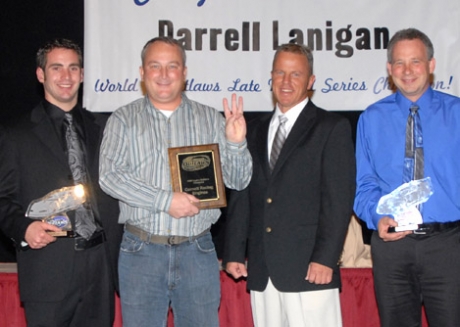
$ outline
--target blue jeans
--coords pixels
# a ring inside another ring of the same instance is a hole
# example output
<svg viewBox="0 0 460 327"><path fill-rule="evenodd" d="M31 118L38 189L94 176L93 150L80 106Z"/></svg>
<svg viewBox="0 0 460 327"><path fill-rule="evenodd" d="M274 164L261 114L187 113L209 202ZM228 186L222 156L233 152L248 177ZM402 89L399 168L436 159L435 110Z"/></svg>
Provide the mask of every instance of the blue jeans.
<svg viewBox="0 0 460 327"><path fill-rule="evenodd" d="M220 284L219 265L210 232L192 242L188 241L178 245L168 245L147 243L125 230L122 241L119 262L120 294L124 327L165 327L167 323L167 316L170 305L174 315L174 326L179 327L206 327L219 327L218 312L220 301Z"/></svg>

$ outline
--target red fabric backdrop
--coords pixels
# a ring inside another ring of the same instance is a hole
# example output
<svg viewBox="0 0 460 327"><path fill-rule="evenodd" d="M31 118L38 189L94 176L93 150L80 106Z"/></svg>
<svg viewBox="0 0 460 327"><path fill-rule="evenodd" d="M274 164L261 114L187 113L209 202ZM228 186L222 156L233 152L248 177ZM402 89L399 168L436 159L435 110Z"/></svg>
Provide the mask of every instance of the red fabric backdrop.
<svg viewBox="0 0 460 327"><path fill-rule="evenodd" d="M373 286L372 270L368 268L341 268L342 280L341 303L342 308L343 324L344 327L379 327L378 313L376 303ZM249 293L246 290L246 282L243 280L236 282L224 272L222 271L220 276L222 293L221 304L219 312L220 327L253 327ZM16 273L0 273L0 326L17 327L26 327L23 309L20 304L19 297L17 277ZM114 327L122 327L119 299L117 299L117 309ZM168 327L174 326L172 313L170 314ZM424 316L422 327L427 327L428 325Z"/></svg>

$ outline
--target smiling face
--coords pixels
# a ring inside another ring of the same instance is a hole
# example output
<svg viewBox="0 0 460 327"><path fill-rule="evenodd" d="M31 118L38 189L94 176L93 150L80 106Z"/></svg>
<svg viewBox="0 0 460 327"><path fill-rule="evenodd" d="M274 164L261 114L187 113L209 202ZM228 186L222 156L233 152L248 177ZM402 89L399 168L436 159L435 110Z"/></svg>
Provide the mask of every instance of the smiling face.
<svg viewBox="0 0 460 327"><path fill-rule="evenodd" d="M184 86L187 70L184 64L180 49L175 45L168 44L164 42L156 41L147 47L143 64L140 68L140 72L141 78L144 83L149 99L156 108L164 110L174 110L181 104L181 96Z"/></svg>
<svg viewBox="0 0 460 327"><path fill-rule="evenodd" d="M428 60L427 49L421 40L417 39L410 40L403 40L396 43L393 49L391 62L387 64L388 73L392 77L393 81L402 94L408 99L414 102L418 100L423 93L427 90L430 85L430 76L433 72L435 68L435 59Z"/></svg>
<svg viewBox="0 0 460 327"><path fill-rule="evenodd" d="M273 69L271 74L272 78L272 85L273 93L280 109L284 113L308 97L308 92L311 88L315 80L315 76L310 74L309 64L307 59L304 55L290 52L280 52L277 56L273 64Z"/></svg>
<svg viewBox="0 0 460 327"><path fill-rule="evenodd" d="M73 50L62 48L55 48L46 55L46 65L44 69L38 67L36 70L37 79L42 83L44 87L45 99L65 111L69 111L77 104L78 98L78 92L80 85L83 80L83 68L81 67L78 54Z"/></svg>

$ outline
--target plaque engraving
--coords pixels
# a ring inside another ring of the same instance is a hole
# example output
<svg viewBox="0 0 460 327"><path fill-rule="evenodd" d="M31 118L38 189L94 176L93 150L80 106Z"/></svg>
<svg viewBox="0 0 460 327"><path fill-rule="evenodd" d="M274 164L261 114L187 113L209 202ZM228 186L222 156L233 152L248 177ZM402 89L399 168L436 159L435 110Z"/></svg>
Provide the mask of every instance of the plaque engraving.
<svg viewBox="0 0 460 327"><path fill-rule="evenodd" d="M190 146L169 148L168 150L173 192L183 192L191 194L198 198L201 201L196 205L201 209L205 209L225 207L227 205L224 185L222 175L219 150L218 144L208 144L204 145Z"/></svg>

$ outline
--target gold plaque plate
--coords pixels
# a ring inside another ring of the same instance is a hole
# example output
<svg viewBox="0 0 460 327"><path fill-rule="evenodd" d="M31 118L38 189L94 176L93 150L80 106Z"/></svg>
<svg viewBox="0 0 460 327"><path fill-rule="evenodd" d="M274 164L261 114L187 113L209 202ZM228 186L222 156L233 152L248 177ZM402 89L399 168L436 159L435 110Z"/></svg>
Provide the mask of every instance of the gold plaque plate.
<svg viewBox="0 0 460 327"><path fill-rule="evenodd" d="M208 144L204 145L190 146L169 148L168 150L173 192L183 192L194 195L201 201L196 205L201 209L205 209L225 207L227 204L225 190L222 175L219 150L218 144Z"/></svg>

